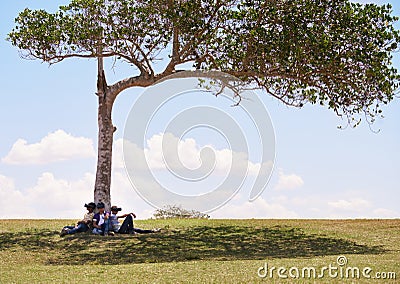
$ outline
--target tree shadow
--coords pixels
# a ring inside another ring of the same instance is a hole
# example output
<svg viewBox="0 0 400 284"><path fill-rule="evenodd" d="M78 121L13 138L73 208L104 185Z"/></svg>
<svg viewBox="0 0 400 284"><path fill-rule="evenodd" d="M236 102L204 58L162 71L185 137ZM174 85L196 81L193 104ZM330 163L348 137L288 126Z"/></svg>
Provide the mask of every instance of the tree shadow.
<svg viewBox="0 0 400 284"><path fill-rule="evenodd" d="M25 250L34 251L49 251L46 264L63 265L96 264L118 264L185 261L192 260L238 260L265 259L266 257L281 258L311 257L318 256L346 254L379 254L385 251L382 247L362 245L342 238L334 238L323 235L305 234L302 229L284 226L277 226L266 228L259 228L239 226L220 226L216 227L201 226L175 230L168 230L161 233L132 235L121 235L106 237L98 236L87 233L73 235L62 238L54 235L59 232L42 230L18 233L0 233L0 249L5 250L20 246Z"/></svg>

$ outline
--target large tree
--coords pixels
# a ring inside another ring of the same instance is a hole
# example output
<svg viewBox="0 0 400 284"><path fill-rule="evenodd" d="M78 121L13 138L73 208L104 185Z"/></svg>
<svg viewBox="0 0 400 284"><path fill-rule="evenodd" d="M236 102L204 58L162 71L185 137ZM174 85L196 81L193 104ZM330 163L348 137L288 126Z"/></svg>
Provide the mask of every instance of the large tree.
<svg viewBox="0 0 400 284"><path fill-rule="evenodd" d="M26 9L16 17L16 26L9 34L10 42L21 50L23 58L38 59L53 64L72 57L98 59L97 91L98 101L98 159L94 195L95 202L102 200L110 207L110 189L113 134L116 129L110 119L114 101L121 92L130 87L146 87L176 72L179 64L191 62L196 69L222 71L237 77L250 86L257 87L288 105L300 107L307 103L326 105L338 115L347 118L350 125L356 125L363 115L370 122L382 114L380 106L391 101L398 86L399 74L391 65L392 53L398 48L399 32L393 26L397 18L391 15L391 5L381 6L370 4L362 5L343 0L160 0L72 0L69 5L60 7L56 13ZM113 84L108 85L102 60L109 57L129 63L132 67L132 77L124 78ZM163 72L155 73L154 64L160 57L167 61Z"/></svg>

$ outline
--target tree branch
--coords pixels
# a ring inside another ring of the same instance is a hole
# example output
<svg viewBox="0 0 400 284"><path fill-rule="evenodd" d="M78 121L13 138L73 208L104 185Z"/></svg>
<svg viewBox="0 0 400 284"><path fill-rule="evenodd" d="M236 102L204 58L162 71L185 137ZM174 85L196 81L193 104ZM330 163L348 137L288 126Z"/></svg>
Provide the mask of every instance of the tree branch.
<svg viewBox="0 0 400 284"><path fill-rule="evenodd" d="M156 76L158 77L152 76L150 77L145 74L141 74L141 75L131 77L121 80L114 84L110 86L109 87L109 93L114 101L118 94L127 89L133 87L146 87L150 86L160 79L161 76Z"/></svg>

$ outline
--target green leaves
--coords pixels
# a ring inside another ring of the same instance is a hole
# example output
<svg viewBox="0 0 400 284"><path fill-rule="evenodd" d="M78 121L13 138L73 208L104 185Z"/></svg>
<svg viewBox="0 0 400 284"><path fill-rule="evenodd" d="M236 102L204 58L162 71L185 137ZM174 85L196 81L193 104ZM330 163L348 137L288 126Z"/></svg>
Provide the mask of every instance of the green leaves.
<svg viewBox="0 0 400 284"><path fill-rule="evenodd" d="M391 6L352 3L347 0L298 0L294 1L278 0L203 0L181 1L149 0L72 0L70 4L62 7L54 15L42 10L33 11L25 8L16 19L16 26L9 35L10 42L23 51L26 58L36 58L53 64L69 57L98 57L98 50L102 50L102 56L112 56L129 62L143 74L154 76L153 64L163 50L171 50L170 61L165 71L171 73L178 64L191 61L197 69L220 70L242 78L245 82L259 87L288 105L301 106L306 102L325 105L341 116L350 117L364 112L371 119L380 114L379 105L389 103L399 86L399 73L391 66L392 52L398 49L400 34L392 25L398 18L391 15Z"/></svg>
<svg viewBox="0 0 400 284"><path fill-rule="evenodd" d="M228 11L228 24L217 37L225 39L222 45L216 41L212 48L212 54L218 61L209 61L208 69L222 69L244 79L252 78L251 81L285 103L291 105L300 106L307 102L318 103L334 110L338 115L350 118L363 112L372 121L378 112L377 108L393 99L393 94L398 88L399 76L396 69L391 68L391 53L397 49L399 41L399 31L394 30L393 23L398 19L390 15L391 6L364 5L351 3L346 0L330 1L326 0L266 1L249 0L237 6L235 10Z"/></svg>
<svg viewBox="0 0 400 284"><path fill-rule="evenodd" d="M133 63L151 58L167 45L171 37L171 24L165 16L161 14L157 4L161 1L139 1L75 0L66 6L61 6L57 13L51 14L41 10L35 11L27 9L20 13L16 20L16 26L9 35L9 40L16 46L24 51L24 56L28 58L36 58L51 63L57 62L71 56L86 57L98 57L98 45L102 46L103 56L112 56L117 55Z"/></svg>

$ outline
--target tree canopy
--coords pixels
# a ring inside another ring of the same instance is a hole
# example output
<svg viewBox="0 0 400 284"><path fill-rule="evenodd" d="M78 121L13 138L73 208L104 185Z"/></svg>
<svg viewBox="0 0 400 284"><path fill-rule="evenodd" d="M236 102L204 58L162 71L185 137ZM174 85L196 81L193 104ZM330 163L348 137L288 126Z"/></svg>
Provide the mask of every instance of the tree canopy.
<svg viewBox="0 0 400 284"><path fill-rule="evenodd" d="M391 15L391 5L360 4L341 0L188 0L72 0L69 5L60 7L56 13L26 9L16 18L16 27L9 33L9 40L22 51L22 57L37 59L53 64L71 57L93 58L110 57L128 62L137 71L133 77L122 80L111 87L115 94L132 86L147 86L176 71L178 65L187 62L193 62L193 67L198 69L223 71L239 78L250 86L258 87L286 104L300 107L307 103L326 105L338 115L346 117L354 126L358 121L358 114L366 114L369 122L381 113L380 106L392 100L399 85L399 74L391 64L392 52L397 50L400 36L393 25L398 19ZM167 55L168 59L162 72L156 73L153 64Z"/></svg>

